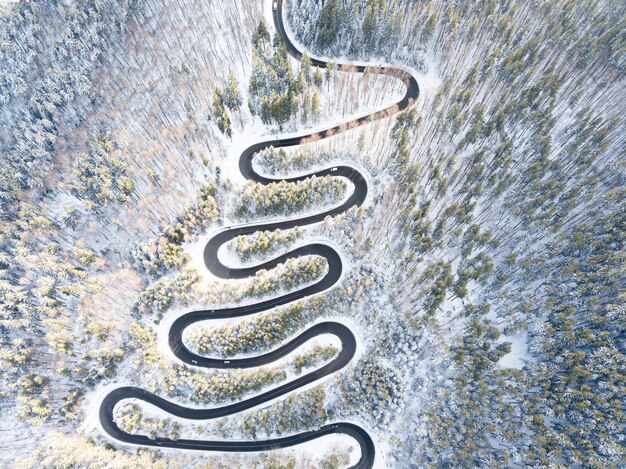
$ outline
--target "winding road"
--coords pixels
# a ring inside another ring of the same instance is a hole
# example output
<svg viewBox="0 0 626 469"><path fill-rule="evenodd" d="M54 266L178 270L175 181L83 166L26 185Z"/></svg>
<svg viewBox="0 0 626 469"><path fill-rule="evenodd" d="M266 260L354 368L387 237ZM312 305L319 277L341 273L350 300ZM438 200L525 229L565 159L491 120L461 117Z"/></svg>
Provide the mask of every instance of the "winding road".
<svg viewBox="0 0 626 469"><path fill-rule="evenodd" d="M364 202L368 188L364 176L356 169L349 166L338 166L302 176L286 179L290 183L314 176L343 176L354 184L354 191L344 203L327 211L298 219L225 228L209 240L204 251L204 263L215 276L225 279L249 278L261 269L270 269L289 259L307 255L316 255L326 258L329 268L325 276L315 284L285 295L254 304L224 309L197 310L185 314L174 321L169 331L169 346L176 357L190 366L209 368L245 368L262 366L278 360L319 334L334 334L341 342L341 350L335 358L323 366L266 392L226 406L200 409L184 407L160 397L142 388L129 386L117 388L104 397L99 410L99 419L103 430L114 439L127 443L146 446L199 450L250 452L264 451L296 445L330 434L344 434L356 440L360 447L361 457L354 468L372 468L376 456L373 440L363 428L349 422L338 422L326 425L316 430L262 441L219 441L163 438L151 439L144 435L130 434L121 430L113 420L114 407L121 401L127 399L139 399L155 406L174 416L192 420L214 419L246 410L301 388L341 369L349 363L355 354L356 342L353 332L343 324L329 321L315 324L284 345L265 354L253 357L227 360L199 356L187 348L182 340L185 329L196 322L212 319L240 317L268 310L329 289L340 279L343 270L340 255L328 245L316 243L303 246L259 265L242 268L229 268L221 263L217 254L220 246L238 236L264 230L287 229L319 222L328 216L337 215ZM409 72L391 67L344 64L336 64L338 71L364 72L367 66L370 73L390 75L402 79L406 86L406 93L400 101L387 108L318 132L282 139L264 141L247 148L240 157L239 168L245 178L263 184L276 182L253 171L252 161L255 153L269 147L288 147L331 136L376 120L390 116L412 105L419 95L419 88L416 80ZM282 16L283 0L278 0L274 15L275 25L290 55L301 60L302 54L286 34ZM328 63L312 57L312 65L325 68Z"/></svg>

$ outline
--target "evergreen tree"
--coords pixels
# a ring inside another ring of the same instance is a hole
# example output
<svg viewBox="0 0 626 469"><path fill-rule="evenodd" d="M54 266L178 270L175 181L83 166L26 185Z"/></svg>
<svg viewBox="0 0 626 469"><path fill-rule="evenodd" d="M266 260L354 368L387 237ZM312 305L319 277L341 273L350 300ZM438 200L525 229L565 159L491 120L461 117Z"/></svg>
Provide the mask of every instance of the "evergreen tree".
<svg viewBox="0 0 626 469"><path fill-rule="evenodd" d="M315 91L312 96L311 99L311 112L315 119L319 118L320 114L320 105L319 96L317 91Z"/></svg>
<svg viewBox="0 0 626 469"><path fill-rule="evenodd" d="M222 108L222 114L217 118L218 127L222 133L224 133L227 137L232 138L232 130L230 118L225 108Z"/></svg>
<svg viewBox="0 0 626 469"><path fill-rule="evenodd" d="M238 110L242 103L242 99L241 94L239 90L238 83L233 70L231 69L229 73L229 79L228 84L224 91L222 95L222 100L224 105L229 109L234 110Z"/></svg>
<svg viewBox="0 0 626 469"><path fill-rule="evenodd" d="M303 123L307 123L309 116L311 97L310 93L307 89L306 95L305 93L302 109L302 113L301 118Z"/></svg>
<svg viewBox="0 0 626 469"><path fill-rule="evenodd" d="M314 83L318 88L322 85L323 81L323 77L322 75L321 68L317 67L316 68L314 76Z"/></svg>
<svg viewBox="0 0 626 469"><path fill-rule="evenodd" d="M265 48L267 44L270 39L270 34L264 21L261 19L254 33L253 34L252 43L255 48Z"/></svg>
<svg viewBox="0 0 626 469"><path fill-rule="evenodd" d="M333 82L335 72L336 70L336 64L332 60L327 63L327 64L325 76L326 81L329 86L332 80Z"/></svg>
<svg viewBox="0 0 626 469"><path fill-rule="evenodd" d="M302 71L307 82L308 83L310 82L311 78L311 61L309 56L306 51L303 54L301 62L301 71Z"/></svg>
<svg viewBox="0 0 626 469"><path fill-rule="evenodd" d="M271 123L272 118L272 114L271 103L269 97L265 96L262 99L261 106L260 115L262 123L267 125Z"/></svg>
<svg viewBox="0 0 626 469"><path fill-rule="evenodd" d="M230 138L232 135L232 131L230 118L226 109L224 105L224 97L222 92L218 86L214 92L213 115L216 120L218 128L221 132Z"/></svg>

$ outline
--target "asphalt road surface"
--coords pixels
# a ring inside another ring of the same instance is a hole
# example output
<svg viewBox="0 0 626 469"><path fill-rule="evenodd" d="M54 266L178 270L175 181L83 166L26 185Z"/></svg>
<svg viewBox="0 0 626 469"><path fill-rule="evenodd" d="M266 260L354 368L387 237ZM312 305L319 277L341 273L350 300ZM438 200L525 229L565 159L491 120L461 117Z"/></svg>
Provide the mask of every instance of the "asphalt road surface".
<svg viewBox="0 0 626 469"><path fill-rule="evenodd" d="M117 388L108 394L101 403L99 418L104 431L115 439L127 443L145 446L198 450L250 452L263 451L293 446L331 434L344 434L354 439L360 447L361 456L354 468L372 468L375 457L375 449L372 439L363 428L348 422L331 423L316 430L262 441L220 441L158 438L151 439L144 435L130 434L121 430L112 419L115 405L125 399L139 399L156 406L174 416L192 420L205 420L231 415L267 402L303 387L341 369L351 361L356 349L356 340L349 328L337 322L327 321L313 325L287 343L267 353L253 357L226 360L200 356L189 350L184 344L182 339L185 329L196 322L211 319L240 317L268 310L329 289L340 279L342 271L341 257L328 245L316 243L300 247L262 264L244 268L229 268L221 263L217 255L220 246L238 236L264 230L287 229L319 222L328 216L340 214L352 207L362 205L367 195L367 184L362 174L355 168L348 166L337 166L303 176L285 179L291 183L314 176L339 176L349 179L354 184L354 191L344 203L327 211L297 219L225 228L208 241L204 251L205 266L216 276L226 279L246 278L252 276L261 269L270 269L290 258L311 255L323 256L328 262L328 273L317 283L279 297L256 303L230 308L192 311L174 321L169 332L169 345L175 356L188 365L207 368L246 368L262 366L278 360L319 334L334 334L341 342L341 350L335 358L324 366L256 396L226 406L211 408L188 408L162 398L142 388L129 386ZM399 102L387 108L318 132L282 139L269 140L255 144L244 151L240 157L239 168L247 179L267 185L274 181L255 172L251 164L255 153L271 146L277 148L299 145L310 139L323 139L375 120L388 117L410 106L418 98L419 88L416 80L409 72L392 67L369 66L369 72L394 76L402 80L406 86L406 93ZM282 16L283 0L278 0L274 16L275 25L290 54L298 60L303 55L290 40L285 31ZM360 65L334 64L341 71L364 72L367 67ZM326 62L312 57L313 66L326 67Z"/></svg>

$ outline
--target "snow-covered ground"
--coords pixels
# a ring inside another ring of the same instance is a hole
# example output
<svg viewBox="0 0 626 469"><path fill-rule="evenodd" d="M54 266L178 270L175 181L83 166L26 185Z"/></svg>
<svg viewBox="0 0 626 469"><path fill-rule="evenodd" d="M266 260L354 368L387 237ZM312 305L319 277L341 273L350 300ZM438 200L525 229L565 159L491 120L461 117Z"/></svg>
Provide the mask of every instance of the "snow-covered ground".
<svg viewBox="0 0 626 469"><path fill-rule="evenodd" d="M404 95L404 87L400 80L389 77L371 77L367 92L359 82L363 78L357 75L350 79L360 86L365 96L362 105L346 115L345 106L340 114L333 114L333 109L337 107L337 98L332 96L336 89L332 85L328 92L321 95L321 120L294 131L281 132L275 127L267 127L260 124L259 119L252 119L246 109L240 116L243 126L238 125L237 118L233 119L233 140L218 136L224 149L223 158L217 164L220 170L220 177L238 185L245 183L238 169L239 154L249 146L264 139L309 133L336 125L343 121L364 115L387 106L399 100ZM348 450L352 464L358 459L359 455L352 440L346 437L327 437L283 451L297 453L298 457L315 458L338 444L344 451ZM97 410L100 402L107 392L129 380L129 384L139 384L136 379L122 372L118 376L118 382L98 386L87 399L87 408L91 409L83 427L89 434L100 427L97 421ZM216 227L195 241L184 245L185 252L191 256L190 266L195 268L206 282L216 281L204 266L203 253L207 240L224 228ZM157 328L158 351L176 363L176 358L172 355L167 342L167 334L170 326L177 317L192 310L206 308L208 305L192 305L184 308L177 308L168 312ZM320 242L331 245L341 256L344 269L340 281L331 288L339 287L343 279L351 269L351 263L343 254L341 248L328 239L317 236L309 237L305 231L303 238L297 241L291 249L314 242ZM310 341L274 364L279 367L286 365L296 355L310 350L316 345L338 344L335 336L320 336ZM341 317L334 318L324 317L344 324L354 331L357 339L357 353L352 361L357 362L362 357L366 347L361 336L368 333L352 321ZM223 247L218 254L222 262L233 267L241 265L239 258ZM348 158L332 160L332 164L342 164L354 166L367 177L369 186L373 185L369 173L358 163ZM193 327L215 326L238 322L238 318L202 322ZM172 419L172 417L147 404L142 404L148 415ZM383 455L388 450L380 446L377 450L376 467L388 467ZM264 2L264 12L268 24L272 24L271 2ZM315 207L305 213L294 214L286 219L299 219L309 213L317 213L325 207ZM298 390L298 393L335 378L333 374L319 381ZM283 396L258 407L263 408L289 396ZM363 207L373 204L371 192ZM354 188L349 187L343 202ZM232 222L225 218L224 223L228 227ZM265 220L255 219L252 223L257 224ZM287 380L294 378L290 371ZM367 427L365 422L358 423ZM370 432L375 439L375 432ZM345 71L338 74L345 75Z"/></svg>
<svg viewBox="0 0 626 469"><path fill-rule="evenodd" d="M89 410L80 430L88 434L100 435L114 443L131 448L136 446L122 443L110 438L101 429L98 415L100 404L107 394L121 385L137 385L141 387L141 383L136 383L136 377L130 382L120 382L100 384L90 393L85 402L85 406ZM324 334L313 339L276 362L272 366L281 367L292 361L293 357L311 350L317 345L330 345L340 348L340 343L336 336ZM140 401L132 401L138 403L142 409L142 413L146 416L180 423L183 429L188 428L191 423L197 424L199 421L191 421L175 417L150 404ZM313 321L308 327L323 321L331 320L345 325L355 332L357 343L356 351L353 361L358 361L362 356L364 349L363 340L358 332L357 326L351 321L343 317L326 318ZM306 454L310 451L318 457L327 453L321 451L330 451L331 438L320 438L302 446ZM358 447L351 438L343 436L335 440L342 453L347 451L350 455L351 461L356 461L359 457ZM163 336L163 332L169 330L168 323L171 321L164 321L159 328L159 352L173 361L183 364L173 355ZM316 387L334 379L335 374L331 374L313 383L302 387L294 392L299 393ZM247 412L263 409L288 398L292 394L286 394L251 408ZM294 379L296 375L292 371L288 371L287 381ZM300 445L284 451L293 451L300 452ZM188 435L184 433L180 437L187 438L194 438L193 432ZM191 408L206 408L208 406L186 405ZM169 449L167 451L176 452L185 450ZM259 394L264 391L261 390L254 394ZM315 367L323 366L324 362Z"/></svg>
<svg viewBox="0 0 626 469"><path fill-rule="evenodd" d="M528 339L526 331L510 336L504 336L500 337L500 342L509 342L511 345L511 351L499 360L498 365L501 368L512 368L521 369L531 361L528 351Z"/></svg>

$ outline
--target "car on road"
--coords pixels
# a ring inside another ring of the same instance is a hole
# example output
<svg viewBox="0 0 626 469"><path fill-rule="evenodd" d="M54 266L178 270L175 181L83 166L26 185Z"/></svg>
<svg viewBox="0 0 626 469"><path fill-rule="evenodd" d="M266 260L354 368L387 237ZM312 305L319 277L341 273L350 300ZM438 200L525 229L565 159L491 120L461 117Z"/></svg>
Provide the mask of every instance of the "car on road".
<svg viewBox="0 0 626 469"><path fill-rule="evenodd" d="M278 3L277 2L273 2L273 10L276 11L278 7Z"/></svg>

